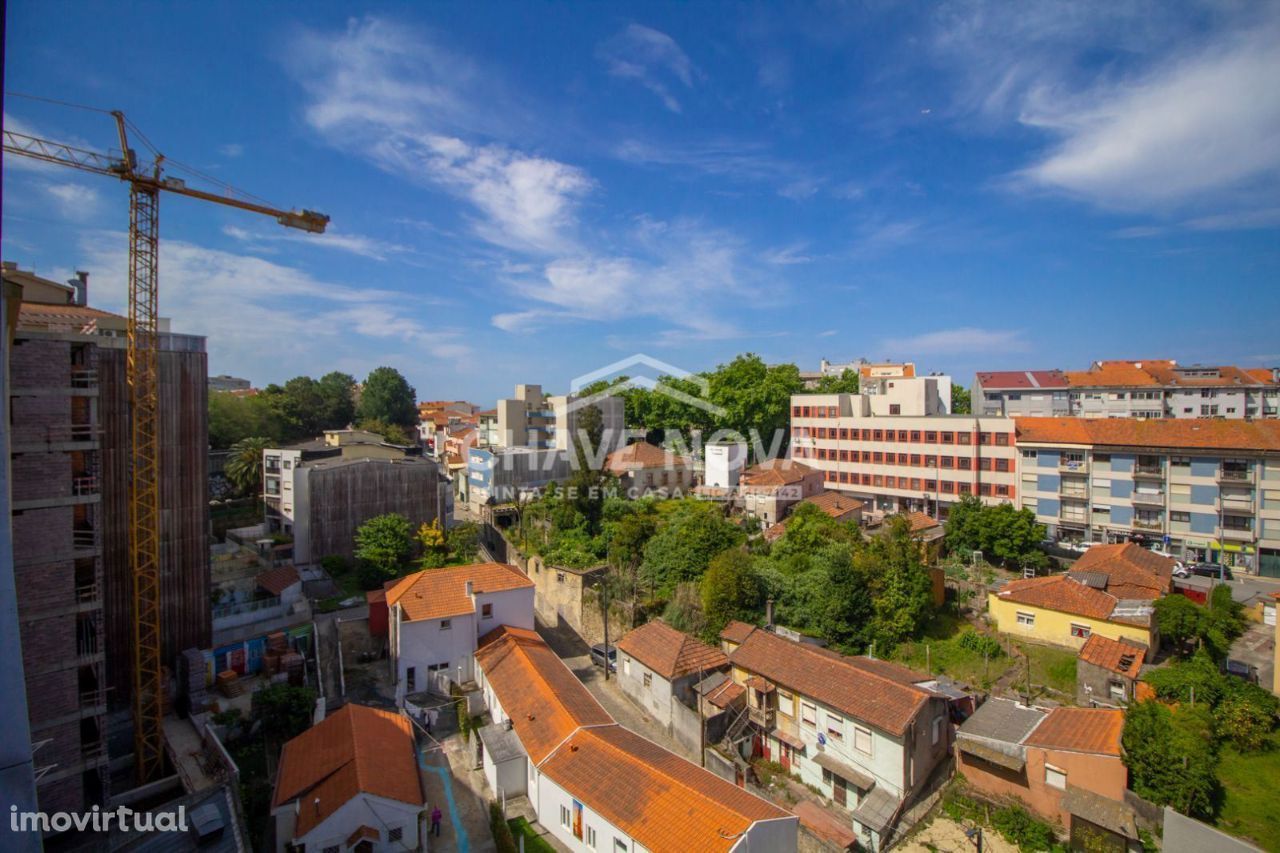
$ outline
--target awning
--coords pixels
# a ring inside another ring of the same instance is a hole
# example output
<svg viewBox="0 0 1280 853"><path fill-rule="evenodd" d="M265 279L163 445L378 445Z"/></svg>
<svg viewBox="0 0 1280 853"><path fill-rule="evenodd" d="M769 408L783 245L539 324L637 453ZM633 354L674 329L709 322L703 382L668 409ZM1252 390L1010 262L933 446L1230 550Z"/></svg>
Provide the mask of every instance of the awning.
<svg viewBox="0 0 1280 853"><path fill-rule="evenodd" d="M874 788L875 782L873 777L857 769L851 765L832 756L829 752L820 751L812 759L821 767L853 784L857 788L864 791Z"/></svg>
<svg viewBox="0 0 1280 853"><path fill-rule="evenodd" d="M1025 757L1021 754L1009 754L991 745L978 741L969 739L961 735L957 735L957 746L960 751L980 759L1020 773L1025 767Z"/></svg>
<svg viewBox="0 0 1280 853"><path fill-rule="evenodd" d="M856 822L867 827L882 836L891 825L896 817L902 801L883 789L875 789L865 796L861 803L853 812L853 817Z"/></svg>
<svg viewBox="0 0 1280 853"><path fill-rule="evenodd" d="M798 750L803 751L806 747L805 742L797 736L790 734L779 729L775 729L769 734L782 743L786 744Z"/></svg>
<svg viewBox="0 0 1280 853"><path fill-rule="evenodd" d="M1124 803L1069 784L1061 801L1061 807L1072 815L1130 839L1138 839L1138 831L1132 809Z"/></svg>

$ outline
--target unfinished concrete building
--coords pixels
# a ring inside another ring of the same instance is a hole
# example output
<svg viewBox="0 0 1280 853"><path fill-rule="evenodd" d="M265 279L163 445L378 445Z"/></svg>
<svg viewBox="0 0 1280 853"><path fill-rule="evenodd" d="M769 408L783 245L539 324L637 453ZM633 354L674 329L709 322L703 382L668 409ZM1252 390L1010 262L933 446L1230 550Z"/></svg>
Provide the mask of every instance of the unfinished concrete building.
<svg viewBox="0 0 1280 853"><path fill-rule="evenodd" d="M107 718L109 707L127 713L132 669L131 616L132 579L128 553L128 389L125 380L125 318L87 306L88 276L84 273L65 286L4 264L6 289L21 288L21 302L9 356L10 460L14 570L40 809L76 811L104 802L108 794ZM162 619L167 663L184 648L209 644L210 625L205 474L207 445L206 360L202 338L164 334L161 361L162 495Z"/></svg>

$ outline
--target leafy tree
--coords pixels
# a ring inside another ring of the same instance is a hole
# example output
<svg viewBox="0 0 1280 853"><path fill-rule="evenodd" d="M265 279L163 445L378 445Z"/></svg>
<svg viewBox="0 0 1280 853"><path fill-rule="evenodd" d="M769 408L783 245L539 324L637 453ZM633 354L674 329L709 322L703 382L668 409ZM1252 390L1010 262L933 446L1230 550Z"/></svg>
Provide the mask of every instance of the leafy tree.
<svg viewBox="0 0 1280 853"><path fill-rule="evenodd" d="M250 437L236 442L231 448L224 469L228 481L242 494L256 496L261 492L263 481L263 451L273 444L267 437Z"/></svg>
<svg viewBox="0 0 1280 853"><path fill-rule="evenodd" d="M951 391L952 399L952 403L951 414L972 414L971 393L969 390L953 382Z"/></svg>
<svg viewBox="0 0 1280 853"><path fill-rule="evenodd" d="M362 389L357 414L362 421L379 420L409 429L414 428L418 420L415 390L396 369L383 366L374 369L367 378Z"/></svg>
<svg viewBox="0 0 1280 853"><path fill-rule="evenodd" d="M839 376L823 375L818 380L814 393L829 394L841 393L856 394L860 389L860 378L857 371L846 369Z"/></svg>
<svg viewBox="0 0 1280 853"><path fill-rule="evenodd" d="M1122 737L1125 764L1130 770L1131 788L1141 796L1159 805L1169 805L1189 815L1211 819L1214 814L1218 788L1216 776L1217 755L1214 747L1212 719L1208 708L1203 705L1180 705L1176 711L1157 701L1150 700L1129 705Z"/></svg>
<svg viewBox="0 0 1280 853"><path fill-rule="evenodd" d="M409 522L404 516L394 513L372 517L359 527L355 536L355 555L363 567L362 579L367 588L376 588L386 581L398 577L409 561L413 550L413 530Z"/></svg>
<svg viewBox="0 0 1280 853"><path fill-rule="evenodd" d="M752 570L752 558L741 548L732 548L714 557L701 581L701 599L706 620L706 632L714 638L730 620L746 619L759 608L761 587Z"/></svg>
<svg viewBox="0 0 1280 853"><path fill-rule="evenodd" d="M321 403L321 426L325 429L341 429L353 423L355 418L354 394L356 385L355 378L348 374L335 371L325 375L318 380L317 389Z"/></svg>
<svg viewBox="0 0 1280 853"><path fill-rule="evenodd" d="M315 710L316 690L283 683L268 686L254 692L252 696L252 716L270 744L279 745L297 736L310 727Z"/></svg>
<svg viewBox="0 0 1280 853"><path fill-rule="evenodd" d="M670 594L679 583L697 581L705 571L713 557L731 547L741 544L745 537L738 528L723 517L717 505L692 499L668 502L671 507L656 533L645 545L642 572L655 589Z"/></svg>

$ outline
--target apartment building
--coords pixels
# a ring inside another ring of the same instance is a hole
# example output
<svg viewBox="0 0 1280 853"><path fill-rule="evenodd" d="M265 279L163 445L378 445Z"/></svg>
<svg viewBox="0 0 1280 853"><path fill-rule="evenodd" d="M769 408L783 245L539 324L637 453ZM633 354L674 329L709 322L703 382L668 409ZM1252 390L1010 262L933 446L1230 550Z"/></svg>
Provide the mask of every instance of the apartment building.
<svg viewBox="0 0 1280 853"><path fill-rule="evenodd" d="M1191 419L1209 417L1232 419L1273 418L1280 414L1280 369L1244 369L1232 366L1180 365L1174 360L1145 360L1141 361L1097 361L1086 371L1047 370L980 372L976 377L972 397L974 410L990 416L1080 417L1095 418Z"/></svg>
<svg viewBox="0 0 1280 853"><path fill-rule="evenodd" d="M864 657L845 656L739 622L731 622L721 634L721 644L731 663L733 681L746 688L752 755L778 761L783 768L851 814L851 824L863 849L878 850L891 840L897 820L928 781L936 765L947 757L952 743L948 696L931 689L936 681L890 662Z"/></svg>
<svg viewBox="0 0 1280 853"><path fill-rule="evenodd" d="M503 625L483 637L476 655L477 679L494 723L480 730L482 768L492 790L501 789L507 797L526 795L538 820L561 846L576 853L676 850L719 851L796 851L798 843L798 818L619 725L536 632Z"/></svg>
<svg viewBox="0 0 1280 853"><path fill-rule="evenodd" d="M84 811L109 797L107 710L128 707L131 690L132 574L128 553L129 394L125 378L126 318L88 306L88 274L80 273L65 285L6 264L3 270L6 299L6 394L13 568L23 664L40 808L47 811ZM209 571L207 536L207 366L203 338L171 334L165 324L160 339L160 432L163 512L160 598L164 661L171 663L183 648L207 646L210 638Z"/></svg>
<svg viewBox="0 0 1280 853"><path fill-rule="evenodd" d="M1134 538L1161 545L1175 556L1190 560L1211 560L1255 570L1267 576L1280 576L1280 421L1019 418L1016 422L1019 459L1019 502L1034 511L1054 539L1092 542L1123 542Z"/></svg>
<svg viewBox="0 0 1280 853"><path fill-rule="evenodd" d="M792 457L823 472L826 489L847 493L881 514L919 511L944 518L948 507L965 495L975 495L992 504L1016 499L1017 467L1013 419L949 414L951 383L948 377L917 377L904 379L882 379L857 394L796 395L791 398Z"/></svg>
<svg viewBox="0 0 1280 853"><path fill-rule="evenodd" d="M498 399L496 409L496 447L522 447L571 451L575 445L581 410L588 405L596 407L602 415L603 441L608 451L625 445L624 401L620 396L600 395L584 398L573 395L546 396L540 385L516 385L514 398Z"/></svg>
<svg viewBox="0 0 1280 853"><path fill-rule="evenodd" d="M286 447L263 450L263 489L267 530L292 536L294 564L305 567L329 555L353 557L355 531L362 523L375 516L394 512L405 516L415 526L439 519L446 527L452 517L452 492L438 462L422 456L419 448L390 445L379 435L359 430L329 430L320 438Z"/></svg>

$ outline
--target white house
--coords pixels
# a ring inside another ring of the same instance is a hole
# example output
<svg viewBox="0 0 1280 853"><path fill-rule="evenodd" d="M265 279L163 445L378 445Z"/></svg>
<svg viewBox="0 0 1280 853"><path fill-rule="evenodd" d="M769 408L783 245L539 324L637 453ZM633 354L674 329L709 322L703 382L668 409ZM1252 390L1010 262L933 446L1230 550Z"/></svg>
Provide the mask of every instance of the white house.
<svg viewBox="0 0 1280 853"><path fill-rule="evenodd" d="M484 637L476 654L477 676L497 728L515 735L524 754L523 769L524 790L541 823L569 850L599 853L680 850L717 851L796 851L798 818L618 725L550 648L534 632L503 627ZM486 748L482 758L487 779L519 762L510 749L493 761Z"/></svg>
<svg viewBox="0 0 1280 853"><path fill-rule="evenodd" d="M734 680L746 687L748 712L754 735L750 744L753 754L774 760L839 805L852 811L853 827L863 847L877 851L890 836L899 816L926 784L936 765L948 756L952 740L948 697L930 677L888 662L864 657L851 657L781 637L770 631L733 621L721 633L722 647L729 655Z"/></svg>
<svg viewBox="0 0 1280 853"><path fill-rule="evenodd" d="M275 820L276 850L281 853L288 847L313 851L337 850L375 853L418 849L420 833L420 814L425 807L410 722L399 714L350 703L283 746L270 812Z"/></svg>
<svg viewBox="0 0 1280 853"><path fill-rule="evenodd" d="M386 593L392 667L400 696L428 689L432 678L442 676L460 685L474 679L474 655L479 637L501 625L534 629L534 583L515 566L498 562L423 570L388 584Z"/></svg>

